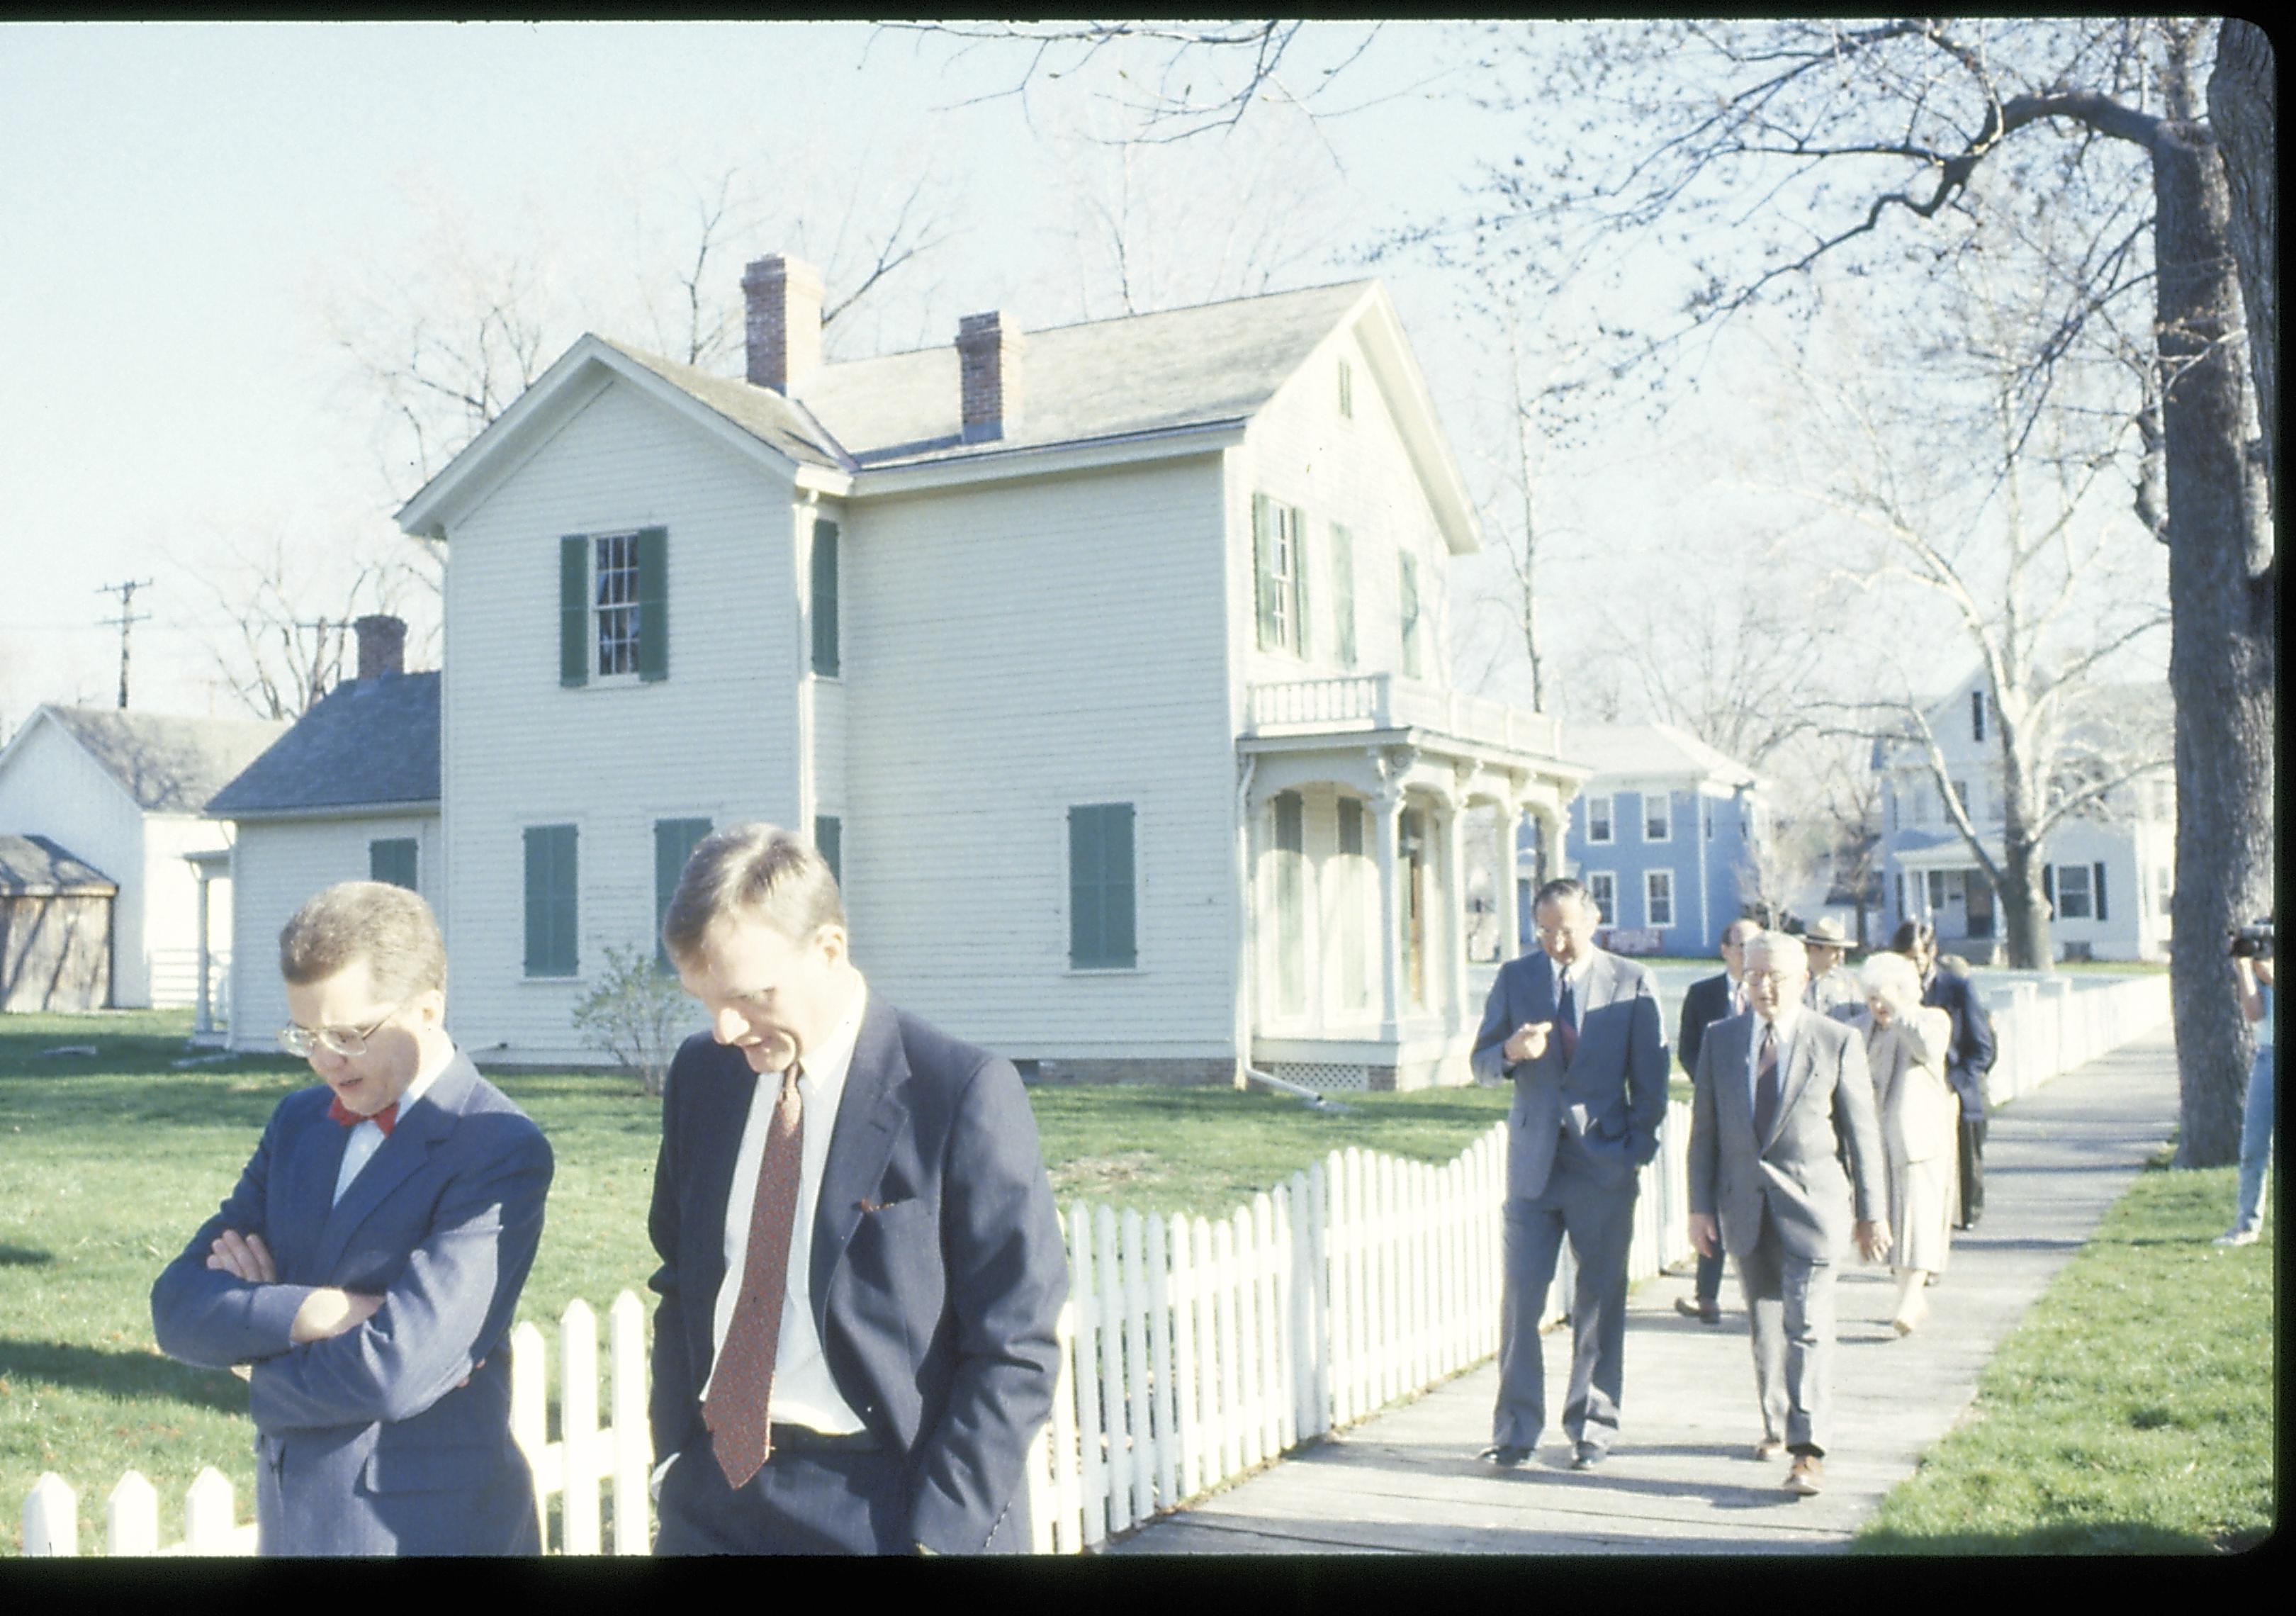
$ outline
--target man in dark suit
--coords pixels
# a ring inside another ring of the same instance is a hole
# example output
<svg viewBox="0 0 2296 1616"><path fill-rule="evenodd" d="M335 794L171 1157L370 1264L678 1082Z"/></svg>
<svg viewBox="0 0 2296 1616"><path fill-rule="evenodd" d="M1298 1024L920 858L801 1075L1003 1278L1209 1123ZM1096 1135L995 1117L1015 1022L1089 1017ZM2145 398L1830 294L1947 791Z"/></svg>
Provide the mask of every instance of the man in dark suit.
<svg viewBox="0 0 2296 1616"><path fill-rule="evenodd" d="M1792 937L1763 932L1745 945L1746 980L1751 1009L1710 1027L1702 1046L1687 1161L1692 1235L1702 1252L1726 1248L1738 1267L1750 1318L1764 1436L1754 1451L1759 1459L1795 1455L1784 1486L1800 1496L1817 1493L1830 1435L1829 1369L1834 1333L1833 1281L1839 1256L1850 1241L1868 1260L1879 1260L1890 1250L1884 1157L1862 1038L1857 1029L1805 1008L1801 1001L1808 972L1802 944Z"/></svg>
<svg viewBox="0 0 2296 1616"><path fill-rule="evenodd" d="M947 1036L873 996L850 960L838 888L817 850L789 833L753 823L716 833L694 849L665 917L662 938L685 986L709 1013L711 1032L687 1039L669 1071L649 1231L659 1255L651 1411L659 1493L658 1554L939 1553L1026 1550L1024 1451L1050 1409L1059 1364L1054 1325L1069 1283L1062 1233L1025 1091L1012 1063Z"/></svg>
<svg viewBox="0 0 2296 1616"><path fill-rule="evenodd" d="M1742 982L1744 943L1762 930L1756 921L1741 918L1726 925L1718 947L1726 971L1695 982L1685 992L1676 1048L1683 1070L1695 1083L1699 1053L1705 1030L1712 1022L1745 1012L1747 1005ZM1693 1299L1676 1299L1676 1310L1713 1326L1722 1322L1718 1299L1724 1260L1719 1249L1710 1254L1702 1251L1697 1257Z"/></svg>
<svg viewBox="0 0 2296 1616"><path fill-rule="evenodd" d="M1578 882L1560 879L1541 888L1533 905L1542 951L1509 963L1498 972L1470 1059L1478 1081L1513 1080L1503 1241L1504 1267L1499 1390L1488 1457L1504 1468L1519 1466L1535 1448L1546 1413L1539 1319L1566 1234L1578 1270L1572 1303L1573 1366L1561 1423L1573 1445L1573 1468L1590 1470L1602 1462L1618 1432L1628 1262L1639 1169L1653 1158L1665 1107L1667 1054L1654 982L1646 968L1599 949L1592 942L1599 912Z"/></svg>
<svg viewBox="0 0 2296 1616"><path fill-rule="evenodd" d="M1940 968L1934 927L1926 921L1906 921L1894 933L1891 949L1911 959L1923 977L1923 1005L1947 1010L1954 1028L1946 1076L1960 1103L1957 1141L1960 1213L1955 1226L1964 1230L1978 1226L1983 1206L1982 1151L1988 1128L1986 1075L1996 1060L1996 1045L1989 1018L1967 977Z"/></svg>
<svg viewBox="0 0 2296 1616"><path fill-rule="evenodd" d="M284 1555L532 1554L541 1548L532 1474L511 1432L507 1331L538 1243L554 1160L540 1130L471 1065L443 1029L445 955L434 917L417 894L381 882L345 882L303 905L280 935L291 1022L279 1035L325 1081L282 1100L233 1193L152 1287L155 1338L171 1358L245 1374L258 1434L257 1518L259 1552Z"/></svg>

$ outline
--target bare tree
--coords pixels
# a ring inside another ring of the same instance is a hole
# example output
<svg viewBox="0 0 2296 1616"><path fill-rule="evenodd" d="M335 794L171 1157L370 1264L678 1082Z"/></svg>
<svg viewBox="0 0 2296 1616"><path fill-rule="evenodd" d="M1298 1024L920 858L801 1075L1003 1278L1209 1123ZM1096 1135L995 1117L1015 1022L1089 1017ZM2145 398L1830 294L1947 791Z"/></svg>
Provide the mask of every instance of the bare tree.
<svg viewBox="0 0 2296 1616"><path fill-rule="evenodd" d="M306 712L341 680L354 644L350 625L370 611L402 615L408 593L421 587L417 570L402 559L295 542L275 530L266 535L226 542L195 562L171 558L176 570L209 598L204 638L217 679L252 715L266 718L293 718Z"/></svg>
<svg viewBox="0 0 2296 1616"><path fill-rule="evenodd" d="M2265 904L2271 887L2275 635L2270 537L2251 489L2226 169L2198 104L2194 72L2214 24L2195 19L1980 20L1913 18L1849 25L1808 21L1626 25L1572 35L1568 51L1533 50L1535 85L1503 101L1547 129L1558 103L1593 108L1599 125L1628 132L1605 160L1578 143L1546 141L1544 160L1492 168L1486 205L1455 230L1488 251L1588 256L1678 248L1684 312L1667 328L1643 332L1638 351L1677 368L1695 368L1690 340L1776 294L1807 291L1820 261L1846 260L1915 307L1923 275L1944 255L1977 247L1973 232L1946 238L1939 226L1967 216L1971 187L1981 173L2031 207L2097 221L2142 196L2152 211L2132 250L2151 252L2149 275L2111 262L2074 316L2145 288L2152 292L2171 605L2178 792L2173 993L2183 1096L2180 1159L2202 1165L2232 1159L2250 1043L2216 938Z"/></svg>
<svg viewBox="0 0 2296 1616"><path fill-rule="evenodd" d="M2135 420L2114 415L2070 363L2036 382L2031 328L2053 316L2048 273L2025 255L1997 267L1998 249L1957 258L1952 275L1963 290L1950 341L1930 358L1934 374L1959 371L1978 386L1970 411L1941 409L1934 391L1911 409L1874 341L1845 357L1843 380L1800 369L1797 391L1823 404L1836 431L1802 459L1797 495L1864 528L1874 549L1836 574L1840 584L1887 603L1893 628L1866 667L1889 671L1859 695L1890 718L1869 733L1889 744L1893 762L1927 769L1948 817L1997 895L2012 966L2046 969L2053 955L2039 869L2046 839L2063 821L2169 762L2160 734L2110 724L2083 697L2119 656L2167 628L2168 613L2139 570L2152 554L2112 496L2133 475ZM1958 790L1931 718L1939 687L1937 645L1957 639L1981 667L1998 771L1987 788L2001 816L1997 835L1981 825ZM1944 608L1933 636L1917 596Z"/></svg>
<svg viewBox="0 0 2296 1616"><path fill-rule="evenodd" d="M931 164L905 168L901 184L868 184L860 157L786 152L772 174L739 161L695 162L676 152L623 153L608 164L603 196L585 201L614 210L607 228L561 200L553 210L531 201L486 223L467 203L433 191L409 199L423 224L414 252L365 250L320 280L321 320L343 367L347 407L370 420L384 498L392 508L411 496L523 393L583 331L627 332L665 356L705 369L738 370L743 324L738 261L746 253L783 250L820 263L829 292L823 309L824 342L834 349L857 317L949 238L946 188Z"/></svg>
<svg viewBox="0 0 2296 1616"><path fill-rule="evenodd" d="M2274 518L2277 513L2276 117L2274 53L2269 37L2255 23L2227 17L2220 27L2216 61L2207 88L2210 119L2224 158L2230 206L2226 231L2239 274L2251 374L2261 428L2259 443Z"/></svg>

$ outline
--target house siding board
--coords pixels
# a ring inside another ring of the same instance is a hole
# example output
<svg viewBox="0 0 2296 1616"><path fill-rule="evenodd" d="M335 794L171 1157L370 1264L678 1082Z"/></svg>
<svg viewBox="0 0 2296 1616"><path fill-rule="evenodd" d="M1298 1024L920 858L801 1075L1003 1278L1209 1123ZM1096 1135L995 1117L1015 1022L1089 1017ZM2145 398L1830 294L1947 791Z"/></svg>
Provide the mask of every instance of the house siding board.
<svg viewBox="0 0 2296 1616"><path fill-rule="evenodd" d="M119 884L113 914L112 1004L122 1006L148 1005L149 980L144 960L147 870L144 818L127 792L55 721L43 718L15 749L0 774L0 830L17 834L46 836Z"/></svg>
<svg viewBox="0 0 2296 1616"><path fill-rule="evenodd" d="M1242 701L1250 684L1403 671L1399 553L1416 555L1424 684L1445 685L1448 670L1447 549L1380 388L1351 333L1334 333L1273 396L1248 428L1243 447L1232 453L1231 526L1240 541L1230 547L1231 595L1247 609L1230 648L1244 675L1236 686L1236 724L1243 722ZM1255 631L1251 497L1259 494L1302 511L1309 624L1308 657L1259 649ZM1355 663L1341 664L1330 530L1335 522L1350 530ZM1333 378L1340 357L1351 363L1356 379L1353 418L1340 416Z"/></svg>
<svg viewBox="0 0 2296 1616"><path fill-rule="evenodd" d="M964 1037L1017 1057L1217 1057L1233 1049L1234 881L1231 862L1234 764L1220 601L1223 483L1217 456L849 506L841 556L846 758L842 847L856 960L887 997ZM1068 812L1072 805L1133 804L1137 964L1132 972L1078 972L1069 966ZM1249 508L1235 518L1231 551L1250 633Z"/></svg>
<svg viewBox="0 0 2296 1616"><path fill-rule="evenodd" d="M339 882L369 878L371 842L384 839L414 839L416 844L417 890L446 924L445 894L439 878L440 819L436 814L243 822L238 825L233 860L231 927L225 934L233 958L228 1038L231 1048L253 1052L275 1051L275 1031L289 1020L278 964L278 934L298 907L318 891ZM450 950L448 1026L469 1046L455 1012L461 997L462 980Z"/></svg>
<svg viewBox="0 0 2296 1616"><path fill-rule="evenodd" d="M790 488L619 382L590 400L451 529L447 572L443 759L447 864L454 869L457 900L447 923L459 1038L511 1064L594 1059L573 1037L570 1016L608 945L651 949L653 932L653 821L680 816L800 824L796 760L800 611L789 549L796 516ZM561 535L659 527L668 533L668 615L677 639L668 679L644 684L631 677L561 686L554 578ZM529 981L524 975L523 829L548 823L578 825L579 976Z"/></svg>

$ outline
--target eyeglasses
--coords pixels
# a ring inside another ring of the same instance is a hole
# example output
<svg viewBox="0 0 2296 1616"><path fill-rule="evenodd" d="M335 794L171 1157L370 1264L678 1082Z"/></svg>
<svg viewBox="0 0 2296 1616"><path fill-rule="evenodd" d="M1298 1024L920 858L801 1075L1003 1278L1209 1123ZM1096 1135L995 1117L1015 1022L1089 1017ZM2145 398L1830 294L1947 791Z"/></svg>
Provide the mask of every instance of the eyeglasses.
<svg viewBox="0 0 2296 1616"><path fill-rule="evenodd" d="M406 1001L401 1001L390 1006L376 1021L363 1029L324 1028L311 1030L292 1023L280 1029L277 1035L279 1043L288 1053L299 1058L308 1058L316 1048L323 1048L342 1058L355 1058L365 1053L368 1039L402 1009Z"/></svg>

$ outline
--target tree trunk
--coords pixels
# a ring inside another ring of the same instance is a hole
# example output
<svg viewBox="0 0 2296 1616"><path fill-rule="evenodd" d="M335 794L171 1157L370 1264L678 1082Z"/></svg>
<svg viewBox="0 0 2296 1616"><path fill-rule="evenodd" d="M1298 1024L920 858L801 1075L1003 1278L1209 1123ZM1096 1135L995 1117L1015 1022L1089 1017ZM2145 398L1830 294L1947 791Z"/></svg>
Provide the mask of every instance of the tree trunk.
<svg viewBox="0 0 2296 1616"><path fill-rule="evenodd" d="M2275 59L2270 39L2257 25L2228 18L2221 24L2216 64L2206 86L2210 122L2222 155L2230 193L2229 242L2238 269L2272 515L2277 517L2276 160Z"/></svg>
<svg viewBox="0 0 2296 1616"><path fill-rule="evenodd" d="M2005 815L2002 878L1997 891L1997 906L2008 968L2048 972L2054 963L2046 904L2039 889L2033 847L2020 824L2007 822Z"/></svg>
<svg viewBox="0 0 2296 1616"><path fill-rule="evenodd" d="M2228 928L2269 906L2273 877L2274 633L2268 546L2243 476L2242 379L2224 339L2235 322L2237 294L2227 240L2230 204L2224 168L2205 126L2164 122L2153 145L2159 349L2163 372L2177 815L2171 992L2180 1080L2179 1165L2207 1167L2235 1161L2251 1043L2226 949Z"/></svg>

